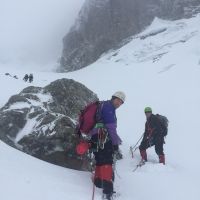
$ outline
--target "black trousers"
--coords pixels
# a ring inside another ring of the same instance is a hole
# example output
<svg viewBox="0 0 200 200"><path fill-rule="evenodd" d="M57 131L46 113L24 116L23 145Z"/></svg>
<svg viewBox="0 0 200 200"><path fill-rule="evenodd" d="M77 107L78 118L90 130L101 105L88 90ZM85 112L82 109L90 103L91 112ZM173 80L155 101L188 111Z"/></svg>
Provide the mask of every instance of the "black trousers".
<svg viewBox="0 0 200 200"><path fill-rule="evenodd" d="M109 139L104 143L103 148L98 147L98 136L96 135L92 137L92 149L94 149L93 153L94 153L96 163L96 167L97 171L94 172L97 173L98 173L98 175L96 174L94 181L95 186L103 189L103 193L108 194L112 194L113 192L113 181L115 181L111 178L106 178L109 177L114 177L114 172L109 168L112 168L113 160L113 150L112 141ZM100 169L100 173L99 173L99 169ZM108 171L106 170L107 168L108 170Z"/></svg>
<svg viewBox="0 0 200 200"><path fill-rule="evenodd" d="M159 136L157 137L151 138L150 140L146 138L143 138L143 139L139 147L140 151L145 150L152 146L155 146L155 151L158 156L160 155L164 155L163 148L164 142L164 138L163 136Z"/></svg>

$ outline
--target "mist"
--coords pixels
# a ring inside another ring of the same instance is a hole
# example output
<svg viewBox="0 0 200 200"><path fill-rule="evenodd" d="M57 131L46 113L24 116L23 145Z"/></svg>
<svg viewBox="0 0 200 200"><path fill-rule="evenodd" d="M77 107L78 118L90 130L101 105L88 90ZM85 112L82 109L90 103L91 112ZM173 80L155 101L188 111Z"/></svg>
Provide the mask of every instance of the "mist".
<svg viewBox="0 0 200 200"><path fill-rule="evenodd" d="M62 48L62 39L69 30L73 24L84 1L85 0L14 0L0 0L0 64L8 64L14 63L20 66L25 64L27 65L46 65L57 60L61 54Z"/></svg>

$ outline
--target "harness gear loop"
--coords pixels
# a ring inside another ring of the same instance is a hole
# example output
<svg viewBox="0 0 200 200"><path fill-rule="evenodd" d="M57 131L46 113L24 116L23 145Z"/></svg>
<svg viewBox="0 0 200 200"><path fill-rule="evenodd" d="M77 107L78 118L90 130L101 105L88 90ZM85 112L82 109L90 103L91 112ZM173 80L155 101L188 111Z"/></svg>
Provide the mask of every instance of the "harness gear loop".
<svg viewBox="0 0 200 200"><path fill-rule="evenodd" d="M108 138L108 133L106 129L107 128L105 128L103 123L97 123L95 126L95 128L98 128L98 134L97 149L101 148L99 149L104 149L104 145L106 142Z"/></svg>

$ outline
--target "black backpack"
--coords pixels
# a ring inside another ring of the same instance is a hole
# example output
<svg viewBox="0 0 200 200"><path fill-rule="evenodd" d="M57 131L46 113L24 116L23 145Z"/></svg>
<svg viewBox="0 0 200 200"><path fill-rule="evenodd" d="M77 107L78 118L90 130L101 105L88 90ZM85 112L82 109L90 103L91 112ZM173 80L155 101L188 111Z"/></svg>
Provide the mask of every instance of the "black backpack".
<svg viewBox="0 0 200 200"><path fill-rule="evenodd" d="M162 135L165 136L168 134L168 125L169 121L166 116L160 115L161 114L156 114L156 115L159 120L161 124L162 130Z"/></svg>

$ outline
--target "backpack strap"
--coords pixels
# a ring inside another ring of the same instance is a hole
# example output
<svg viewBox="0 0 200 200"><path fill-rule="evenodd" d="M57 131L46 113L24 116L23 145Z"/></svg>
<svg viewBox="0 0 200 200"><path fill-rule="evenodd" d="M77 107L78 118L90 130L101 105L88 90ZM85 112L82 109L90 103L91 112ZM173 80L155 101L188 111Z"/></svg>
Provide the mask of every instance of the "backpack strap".
<svg viewBox="0 0 200 200"><path fill-rule="evenodd" d="M103 124L102 118L101 115L102 110L104 103L104 101L98 101L98 103L97 101L98 105L95 118L96 118L96 123L98 124L99 123Z"/></svg>

